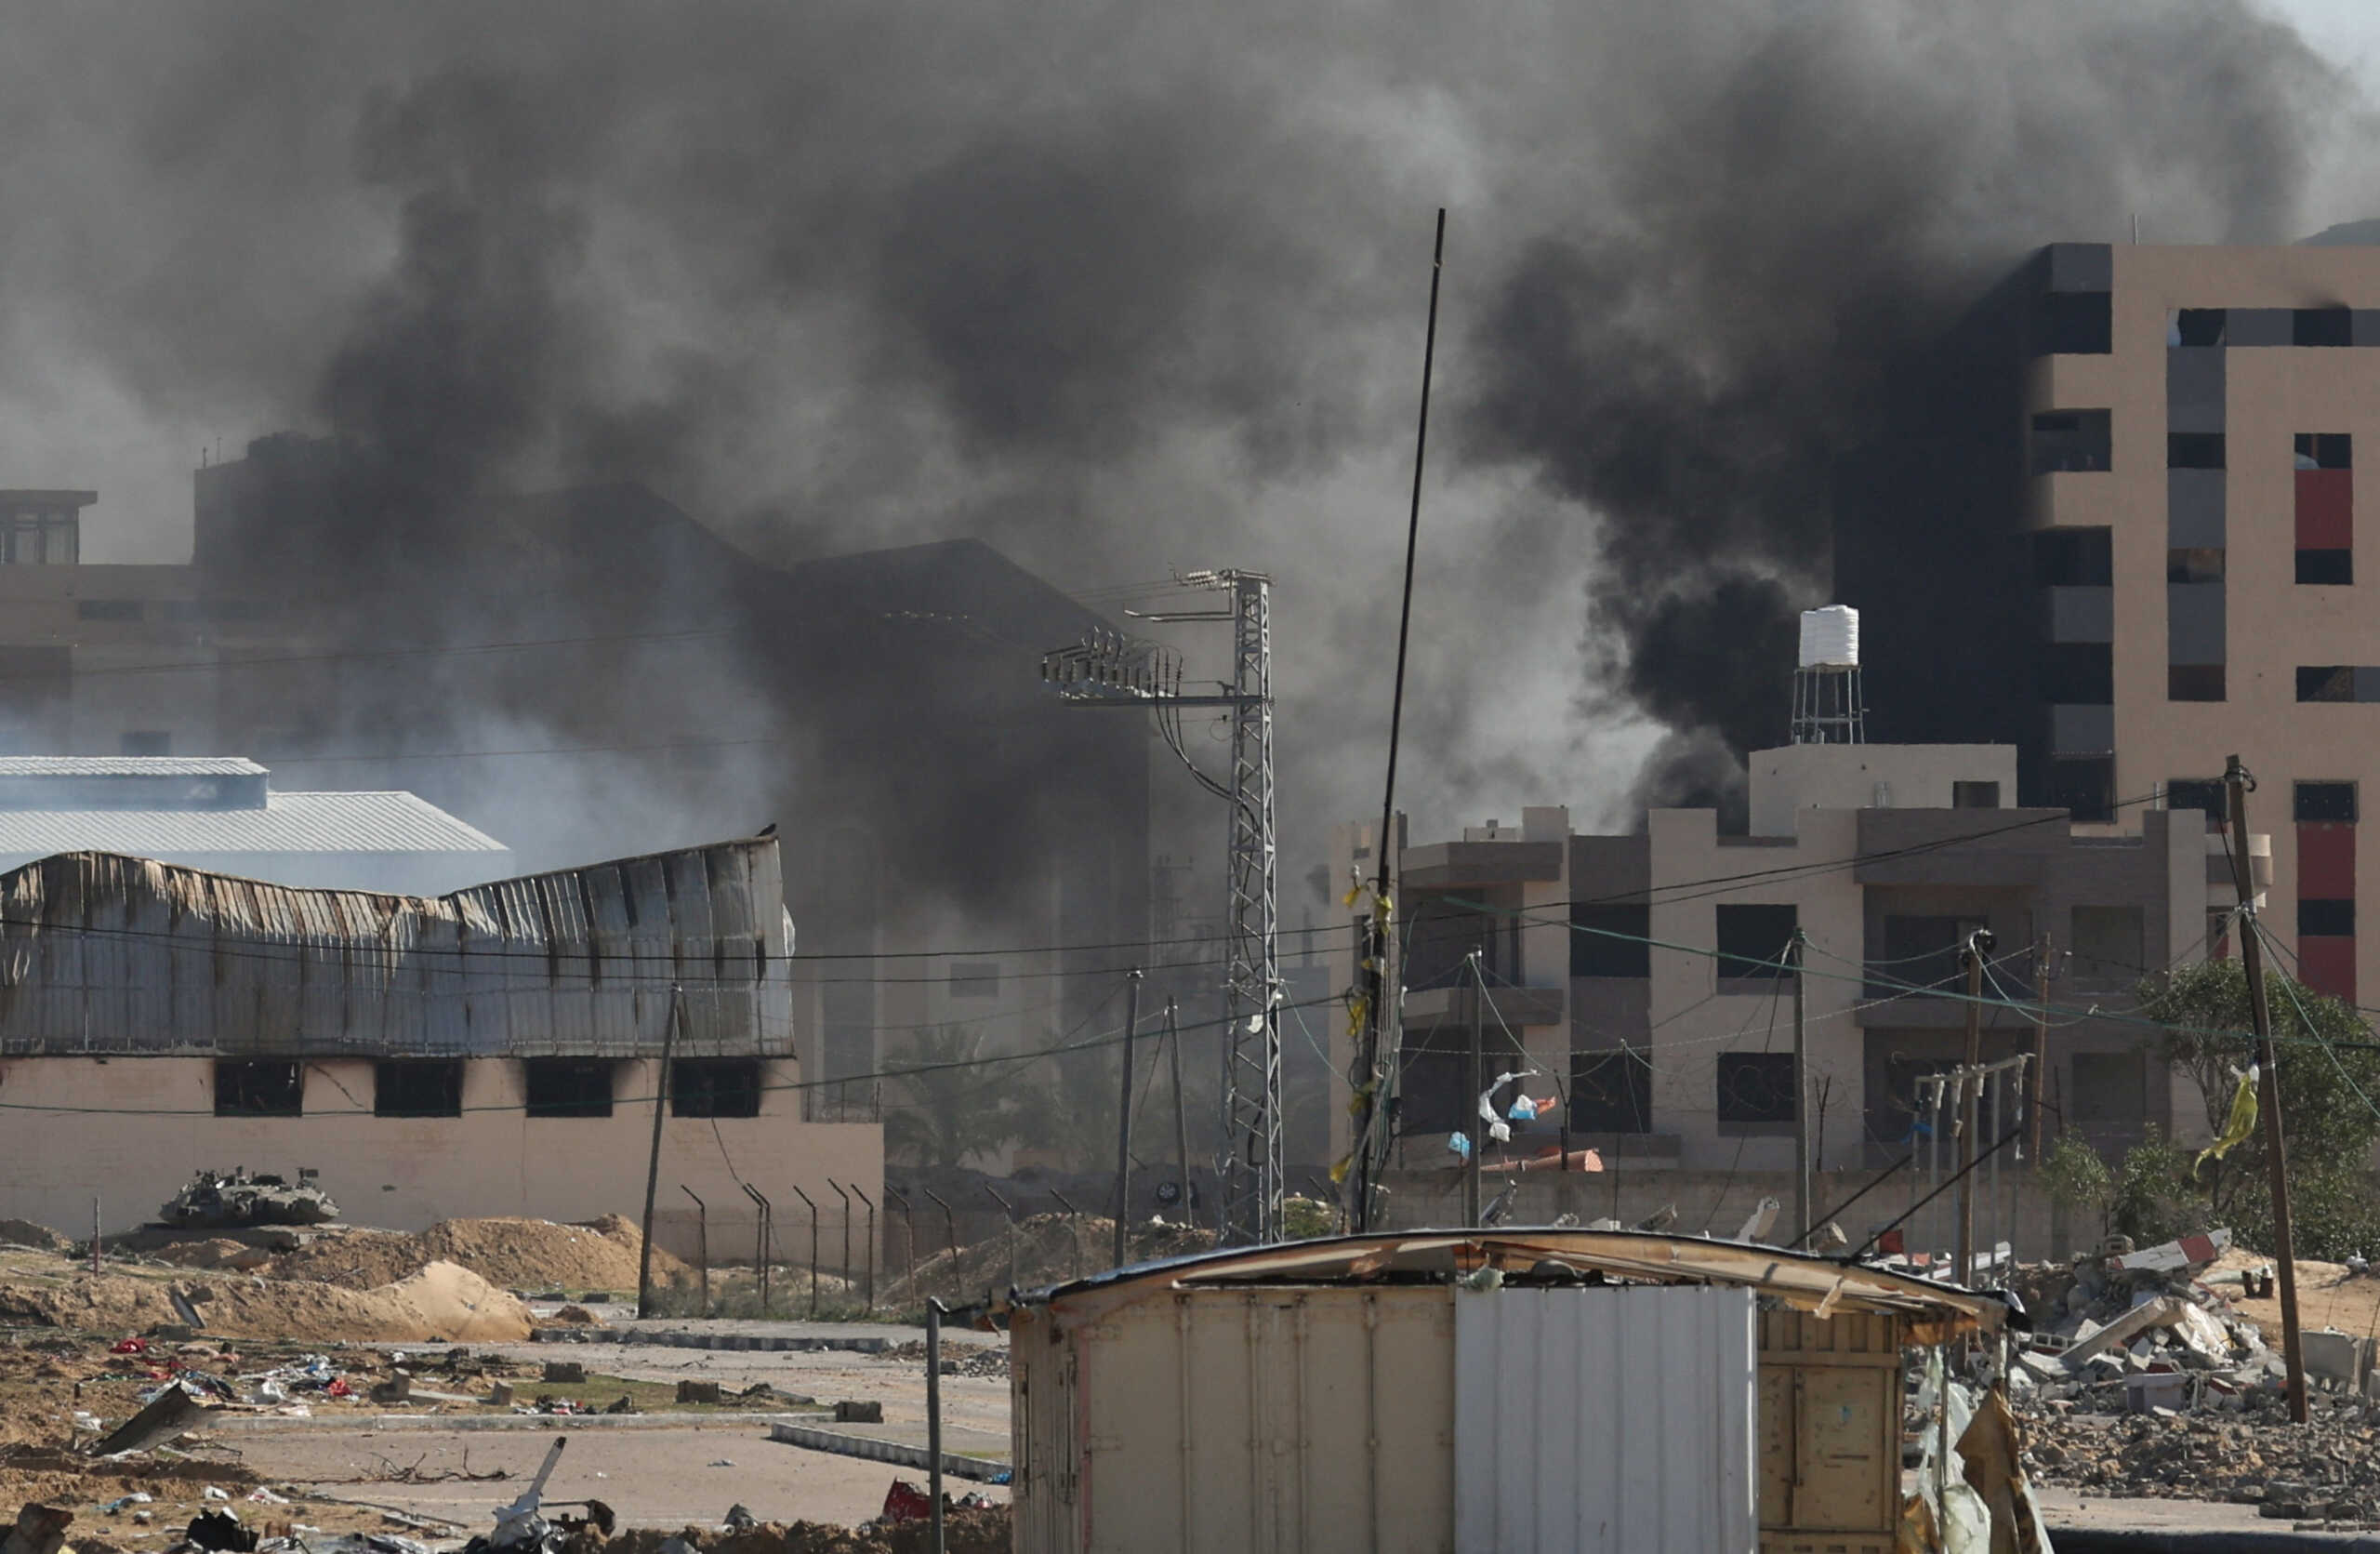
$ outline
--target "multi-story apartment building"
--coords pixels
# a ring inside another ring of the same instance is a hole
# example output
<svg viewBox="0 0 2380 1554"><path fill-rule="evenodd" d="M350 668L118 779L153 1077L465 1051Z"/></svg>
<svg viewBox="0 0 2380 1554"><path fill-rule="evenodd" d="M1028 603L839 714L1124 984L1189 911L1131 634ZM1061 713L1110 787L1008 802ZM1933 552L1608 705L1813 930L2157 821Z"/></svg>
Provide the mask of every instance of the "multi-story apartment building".
<svg viewBox="0 0 2380 1554"><path fill-rule="evenodd" d="M1990 990L2021 1001L2035 994L2035 943L2047 933L2060 949L2044 1096L2060 1125L2119 1147L2155 1124L2190 1136L2205 1127L2200 1096L2172 1076L2122 1011L2142 975L2202 956L2208 908L2231 904L2230 886L2208 882L2220 839L2151 811L2126 835L2073 824L2063 809L2008 807L2016 787L2016 751L2006 746L1811 745L1752 753L1750 834L1721 834L1713 809L1654 809L1633 834L1577 835L1563 808L1527 809L1517 829L1491 821L1450 841L1401 844L1396 871L1405 939L1400 1130L1422 1162L1444 1158L1445 1135L1464 1125L1471 998L1465 958L1476 949L1489 990L1488 1047L1501 1067L1515 1036L1530 1066L1567 1082L1572 1142L1600 1146L1616 1164L1771 1171L1790 1166L1797 1100L1792 1079L1791 991L1799 978L1808 1033L1810 1093L1819 1162L1831 1168L1890 1162L1911 1134L1914 1082L1961 1061L1966 1005L1910 990L1961 987L1957 948L1977 924L1997 936ZM1987 1061L2033 1050L2034 1021L2003 1009L1986 1017ZM1338 868L1368 870L1374 827L1340 827ZM1787 954L1797 930L1807 937L1798 969Z"/></svg>
<svg viewBox="0 0 2380 1554"><path fill-rule="evenodd" d="M2225 757L2237 752L2260 781L2250 821L2273 832L2274 903L2268 924L2306 982L2351 1001L2380 983L2380 942L2357 932L2358 877L2380 877L2380 846L2360 824L2361 784L2380 778L2380 561L2356 554L2367 466L2380 464L2380 247L2317 245L2266 248L2060 245L2043 250L1977 308L1920 378L1931 390L1904 395L1905 421L1848 482L1836 536L1837 592L1903 651L1868 665L1881 737L2003 737L2020 747L2020 800L2071 806L2078 821L2135 834L2156 809L2219 809Z"/></svg>

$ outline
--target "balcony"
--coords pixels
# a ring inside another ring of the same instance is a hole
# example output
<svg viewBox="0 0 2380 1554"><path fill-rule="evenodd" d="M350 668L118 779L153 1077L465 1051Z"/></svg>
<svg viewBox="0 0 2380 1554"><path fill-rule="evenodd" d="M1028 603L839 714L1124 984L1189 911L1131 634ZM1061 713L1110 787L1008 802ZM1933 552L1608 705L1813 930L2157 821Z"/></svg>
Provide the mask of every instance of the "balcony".
<svg viewBox="0 0 2380 1554"><path fill-rule="evenodd" d="M2028 526L2037 529L2070 526L2103 527L2110 525L2116 494L2115 474L2108 471L2056 471L2030 477L2028 495Z"/></svg>
<svg viewBox="0 0 2380 1554"><path fill-rule="evenodd" d="M1450 842L1406 848L1399 862L1401 884L1405 890L1473 888L1509 883L1557 882L1562 878L1564 843L1558 842Z"/></svg>

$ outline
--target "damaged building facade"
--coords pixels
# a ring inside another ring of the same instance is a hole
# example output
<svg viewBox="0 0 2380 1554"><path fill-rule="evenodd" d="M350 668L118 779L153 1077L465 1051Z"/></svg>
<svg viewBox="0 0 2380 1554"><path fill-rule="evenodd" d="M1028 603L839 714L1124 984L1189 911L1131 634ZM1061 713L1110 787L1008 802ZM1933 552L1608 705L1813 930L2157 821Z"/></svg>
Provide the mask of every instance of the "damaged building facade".
<svg viewBox="0 0 2380 1554"><path fill-rule="evenodd" d="M95 1196L111 1229L143 1222L199 1168L312 1173L353 1220L415 1229L442 1218L509 1214L569 1221L632 1210L643 1199L653 1102L670 1057L658 1180L667 1198L655 1239L691 1255L695 1231L681 1186L715 1205L709 1231L753 1223L737 1182L791 1200L795 1186L825 1198L828 1177L875 1195L882 1170L877 1126L802 1122L791 973L793 943L774 838L754 838L493 882L433 897L287 887L108 853L60 854L0 873L0 1105L12 1150L0 1214L63 1226L87 1222Z"/></svg>
<svg viewBox="0 0 2380 1554"><path fill-rule="evenodd" d="M2195 814L2150 811L2130 835L2094 834L2062 809L2014 807L2017 753L2009 746L1800 744L1752 754L1750 832L1724 835L1713 809L1653 809L1633 834L1576 834L1563 807L1525 809L1519 826L1491 822L1445 841L1399 840L1397 909L1405 928L1403 1030L1396 1119L1403 1164L1413 1171L1402 1223L1432 1223L1425 1179L1448 1161L1448 1134L1464 1128L1474 950L1484 976L1485 1072L1534 1069L1528 1094L1567 1096L1569 1143L1597 1149L1610 1171L1772 1173L1771 1192L1792 1163L1797 1105L1810 1104L1818 1167L1874 1170L1900 1159L1914 1139L1918 1083L1963 1060L1966 1008L1963 990L1958 947L1979 925L1997 939L1986 994L2025 1003L2037 994L2034 946L2047 934L2057 949L2043 1098L2052 1134L2070 1129L2110 1149L2138 1141L2150 1127L2187 1137L2203 1130L2203 1107L2123 1016L2136 980L2154 969L2203 957L2208 912L2233 904L2222 854ZM2034 1021L2008 1008L1989 1013L1981 1044L1987 1064L2035 1050ZM1374 825L1339 829L1337 870L1369 871ZM1809 1095L1798 1099L1792 1079L1792 1010L1798 994L1808 1028ZM1516 1153L1555 1143L1559 1112L1517 1129ZM1334 1056L1352 1061L1343 1029Z"/></svg>

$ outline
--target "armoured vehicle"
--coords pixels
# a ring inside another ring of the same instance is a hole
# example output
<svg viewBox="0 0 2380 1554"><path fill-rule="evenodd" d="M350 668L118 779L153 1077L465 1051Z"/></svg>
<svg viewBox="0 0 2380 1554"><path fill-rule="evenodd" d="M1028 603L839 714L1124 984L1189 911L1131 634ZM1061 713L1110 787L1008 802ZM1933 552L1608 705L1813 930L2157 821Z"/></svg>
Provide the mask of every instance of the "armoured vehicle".
<svg viewBox="0 0 2380 1554"><path fill-rule="evenodd" d="M324 1224L337 1218L338 1207L313 1181L315 1174L311 1169L301 1170L299 1183L293 1186L279 1175L249 1175L244 1167L228 1175L206 1169L195 1173L192 1182L160 1208L160 1218L166 1224L182 1228L230 1229L260 1226Z"/></svg>

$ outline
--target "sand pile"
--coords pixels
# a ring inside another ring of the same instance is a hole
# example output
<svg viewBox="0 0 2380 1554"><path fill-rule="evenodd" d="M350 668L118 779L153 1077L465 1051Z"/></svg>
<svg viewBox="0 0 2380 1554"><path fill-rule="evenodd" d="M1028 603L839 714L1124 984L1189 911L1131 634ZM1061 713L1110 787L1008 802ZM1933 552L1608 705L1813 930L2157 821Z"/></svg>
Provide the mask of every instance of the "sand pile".
<svg viewBox="0 0 2380 1554"><path fill-rule="evenodd" d="M1114 1220L1095 1215L1071 1216L1055 1213L1028 1217L984 1241L937 1254L918 1265L914 1282L905 1275L882 1292L879 1304L898 1308L921 1304L929 1296L969 1302L1010 1288L1033 1289L1107 1271L1113 1263ZM1128 1259L1134 1263L1210 1249L1217 1239L1212 1231L1182 1225L1144 1223L1130 1228Z"/></svg>
<svg viewBox="0 0 2380 1554"><path fill-rule="evenodd" d="M461 1265L499 1288L526 1291L631 1291L637 1287L641 1241L635 1224L615 1214L581 1226L532 1219L493 1218L443 1220L418 1233L356 1229L320 1236L298 1249L274 1256L267 1272L275 1279L316 1282L356 1290L371 1290L410 1276L433 1261ZM687 1265L656 1247L654 1259L655 1280L666 1281Z"/></svg>
<svg viewBox="0 0 2380 1554"><path fill-rule="evenodd" d="M0 1218L0 1244L40 1248L47 1250L64 1250L74 1244L70 1239L54 1229L33 1222L11 1218Z"/></svg>
<svg viewBox="0 0 2380 1554"><path fill-rule="evenodd" d="M353 1290L327 1284L232 1275L210 1281L174 1283L108 1274L56 1282L0 1282L0 1322L101 1333L127 1333L185 1321L172 1298L176 1291L188 1299L207 1332L241 1336L323 1341L343 1339L418 1342L440 1338L476 1342L520 1341L531 1331L530 1312L521 1301L462 1267L441 1261L377 1289Z"/></svg>

